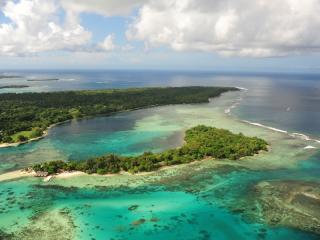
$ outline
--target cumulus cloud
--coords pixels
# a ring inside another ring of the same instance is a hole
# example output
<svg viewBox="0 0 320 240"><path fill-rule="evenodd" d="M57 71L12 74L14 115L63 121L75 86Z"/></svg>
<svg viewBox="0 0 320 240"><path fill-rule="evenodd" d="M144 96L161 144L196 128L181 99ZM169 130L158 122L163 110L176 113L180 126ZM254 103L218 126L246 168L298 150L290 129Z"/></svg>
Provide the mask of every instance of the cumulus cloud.
<svg viewBox="0 0 320 240"><path fill-rule="evenodd" d="M111 51L115 49L116 47L116 45L114 43L114 34L109 34L99 45L100 49L104 50L105 51Z"/></svg>
<svg viewBox="0 0 320 240"><path fill-rule="evenodd" d="M61 0L62 6L67 9L76 12L86 12L95 13L107 16L123 15L127 15L131 13L133 9L140 7L143 3L147 2L147 0Z"/></svg>
<svg viewBox="0 0 320 240"><path fill-rule="evenodd" d="M234 55L260 57L277 56L313 52L320 50L320 14L320 0L314 0L221 0L151 0L140 9L136 20L131 25L127 33L128 39L143 40L148 47L166 45L175 50L197 50L217 52L224 55Z"/></svg>
<svg viewBox="0 0 320 240"><path fill-rule="evenodd" d="M148 0L121 0L123 1L114 0L21 0L16 1L10 0L0 0L0 10L7 19L4 23L0 24L0 55L28 55L47 51L62 50L91 51L95 51L99 50L110 51L116 49L114 42L114 36L111 34L106 37L102 43L89 44L91 37L91 33L80 24L80 15L85 12L98 14L106 16L124 15L128 14ZM61 16L65 16L62 20Z"/></svg>
<svg viewBox="0 0 320 240"><path fill-rule="evenodd" d="M131 22L126 33L129 40L139 40L144 42L147 48L165 45L174 50L181 51L195 50L216 52L220 54L259 57L280 56L295 54L319 52L320 48L320 14L320 0L176 0L20 0L0 0L0 10L7 19L4 23L0 23L0 55L24 55L57 50L70 50L95 51L99 50L110 51L115 49L125 51L131 50L131 45L117 46L114 42L114 35L110 34L100 43L90 43L91 35L90 31L82 26L80 22L81 13L92 13L107 16L130 16L135 9L139 9L138 14Z"/></svg>
<svg viewBox="0 0 320 240"><path fill-rule="evenodd" d="M78 22L77 16L67 11L63 24L57 16L59 12L59 9L54 0L22 0L18 2L9 1L3 6L2 10L3 14L12 22L0 24L0 55L17 55L32 54L45 51L67 49L73 49L87 43L90 39L91 33L85 30Z"/></svg>

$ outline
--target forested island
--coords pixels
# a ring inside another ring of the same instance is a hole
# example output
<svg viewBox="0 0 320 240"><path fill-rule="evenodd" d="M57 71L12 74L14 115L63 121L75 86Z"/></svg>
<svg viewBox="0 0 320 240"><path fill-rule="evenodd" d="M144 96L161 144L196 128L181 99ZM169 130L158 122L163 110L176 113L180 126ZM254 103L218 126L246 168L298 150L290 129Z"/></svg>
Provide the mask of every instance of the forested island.
<svg viewBox="0 0 320 240"><path fill-rule="evenodd" d="M21 76L7 75L0 75L0 79L5 79L18 78L23 78Z"/></svg>
<svg viewBox="0 0 320 240"><path fill-rule="evenodd" d="M9 88L13 89L26 88L30 87L27 85L3 85L5 86L0 86L0 89L11 89Z"/></svg>
<svg viewBox="0 0 320 240"><path fill-rule="evenodd" d="M146 88L124 89L72 91L41 93L8 93L0 94L0 143L15 143L24 142L42 136L47 128L51 125L73 119L112 113L140 108L172 104L206 103L209 98L216 97L227 91L234 91L238 90L237 88L225 87L168 87L166 88Z"/></svg>
<svg viewBox="0 0 320 240"><path fill-rule="evenodd" d="M50 81L59 81L59 78L45 78L43 79L27 79L27 81L34 82Z"/></svg>
<svg viewBox="0 0 320 240"><path fill-rule="evenodd" d="M227 130L200 125L186 131L185 139L185 143L182 147L158 153L147 152L139 156L127 157L110 154L105 156L90 159L83 161L71 161L67 162L61 161L53 161L35 165L31 168L37 172L44 172L49 175L59 173L66 171L81 171L90 174L96 173L101 174L119 173L120 171L124 171L132 173L145 172L153 171L159 169L160 167L187 163L208 158L236 160L246 156L251 156L262 151L267 151L268 142L256 137L248 137L241 134L235 134Z"/></svg>

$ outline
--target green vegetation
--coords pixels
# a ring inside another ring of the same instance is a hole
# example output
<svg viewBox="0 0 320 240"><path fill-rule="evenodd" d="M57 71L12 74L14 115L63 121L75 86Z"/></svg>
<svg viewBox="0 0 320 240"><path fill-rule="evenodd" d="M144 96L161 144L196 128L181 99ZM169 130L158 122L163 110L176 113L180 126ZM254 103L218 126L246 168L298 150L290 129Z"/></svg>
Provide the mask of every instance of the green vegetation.
<svg viewBox="0 0 320 240"><path fill-rule="evenodd" d="M169 150L161 153L153 153L147 152L139 156L130 157L126 157L114 155L108 155L83 161L69 161L71 162L55 161L48 162L41 164L37 164L32 167L34 171L43 171L52 174L64 171L69 171L76 170L85 172L90 174L95 173L100 174L117 173L121 171L127 171L132 173L153 171L163 166L173 165L192 162L198 160L204 159L208 157L219 159L230 159L235 160L247 156L251 156L258 153L263 150L267 152L267 143L263 140L256 137L247 137L242 134L234 134L227 130L200 125L186 131L185 143L181 148Z"/></svg>
<svg viewBox="0 0 320 240"><path fill-rule="evenodd" d="M18 94L12 93L0 94L0 143L10 143L41 136L44 130L51 125L68 120L101 114L108 114L121 111L157 105L192 103L201 103L208 102L209 98L216 97L224 92L237 90L236 88L216 87L181 87L177 88L146 88L136 89L114 90L71 91L65 92L37 93L24 93Z"/></svg>
<svg viewBox="0 0 320 240"><path fill-rule="evenodd" d="M13 89L18 88L27 88L30 86L24 85L3 85L5 86L0 86L0 89L13 88Z"/></svg>

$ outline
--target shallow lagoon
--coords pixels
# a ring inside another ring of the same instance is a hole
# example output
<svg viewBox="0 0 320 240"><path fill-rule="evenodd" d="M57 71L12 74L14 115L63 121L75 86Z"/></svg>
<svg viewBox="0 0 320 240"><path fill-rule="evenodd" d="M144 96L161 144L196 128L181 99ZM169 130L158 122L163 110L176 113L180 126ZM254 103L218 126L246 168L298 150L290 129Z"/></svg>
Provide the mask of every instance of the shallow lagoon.
<svg viewBox="0 0 320 240"><path fill-rule="evenodd" d="M195 239L317 239L317 236L289 228L266 226L260 217L259 211L252 206L252 212L245 213L235 210L238 206L253 203L245 200L250 196L252 186L261 181L273 179L319 181L317 174L319 167L316 154L317 150L303 148L309 144L319 148L319 143L306 141L278 132L250 125L224 113L227 107L236 103L243 93L229 93L207 104L167 106L119 114L108 118L99 118L74 122L51 129L48 137L38 142L11 149L0 150L5 159L5 166L17 164L28 164L36 159L47 160L55 156L59 159L80 159L97 153L112 152L120 148L122 154L137 154L144 150L160 151L164 149L179 146L182 142L183 130L200 123L229 129L233 131L264 138L272 144L270 152L238 161L204 161L162 170L155 173L134 176L125 174L111 177L93 176L81 176L65 179L54 179L46 184L39 179L28 178L17 181L2 182L0 186L2 215L9 220L0 222L0 227L4 230L16 232L25 239L34 238L37 228L48 228L48 215L62 232L74 228L72 238L77 239ZM92 127L91 122L98 126L105 126L103 131L98 127Z"/></svg>

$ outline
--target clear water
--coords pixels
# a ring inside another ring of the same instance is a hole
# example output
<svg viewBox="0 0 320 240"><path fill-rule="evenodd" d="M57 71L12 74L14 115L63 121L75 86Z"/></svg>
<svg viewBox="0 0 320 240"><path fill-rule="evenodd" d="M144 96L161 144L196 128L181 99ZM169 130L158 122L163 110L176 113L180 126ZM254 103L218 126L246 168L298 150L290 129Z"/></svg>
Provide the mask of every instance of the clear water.
<svg viewBox="0 0 320 240"><path fill-rule="evenodd" d="M62 73L60 77L71 81L59 82L32 82L36 91L116 87L166 85L229 85L247 87L248 91L240 93L229 93L207 104L167 106L118 114L110 117L102 117L71 122L51 129L48 137L40 141L14 148L0 149L1 162L0 169L4 172L22 167L32 163L55 159L82 159L111 152L127 155L139 154L144 151L157 151L178 146L182 143L183 131L187 128L201 123L224 128L267 139L272 145L271 153L244 159L239 166L229 165L218 168L211 162L204 162L161 171L153 174L136 176L124 175L110 177L82 176L65 179L54 179L47 184L38 179L30 178L0 183L0 207L1 215L0 228L8 232L17 232L24 235L25 240L36 236L29 230L47 226L48 222L42 214L48 214L56 222L69 222L55 212L67 209L74 226L74 239L247 239L316 239L320 237L287 227L272 227L265 224L257 218L248 219L245 215L232 212L232 208L242 204L251 204L249 198L251 186L264 180L295 180L319 182L319 143L290 137L285 134L254 126L241 122L239 118L261 123L292 132L299 132L316 138L320 136L319 121L319 81L317 76L291 76L287 75L265 76L221 75L208 73L99 72ZM243 99L238 107L232 110L232 116L225 114L225 109L239 102L239 98ZM29 73L32 77L40 75L56 77L57 73ZM316 149L304 150L307 145L313 145ZM135 205L133 210L128 209Z"/></svg>

